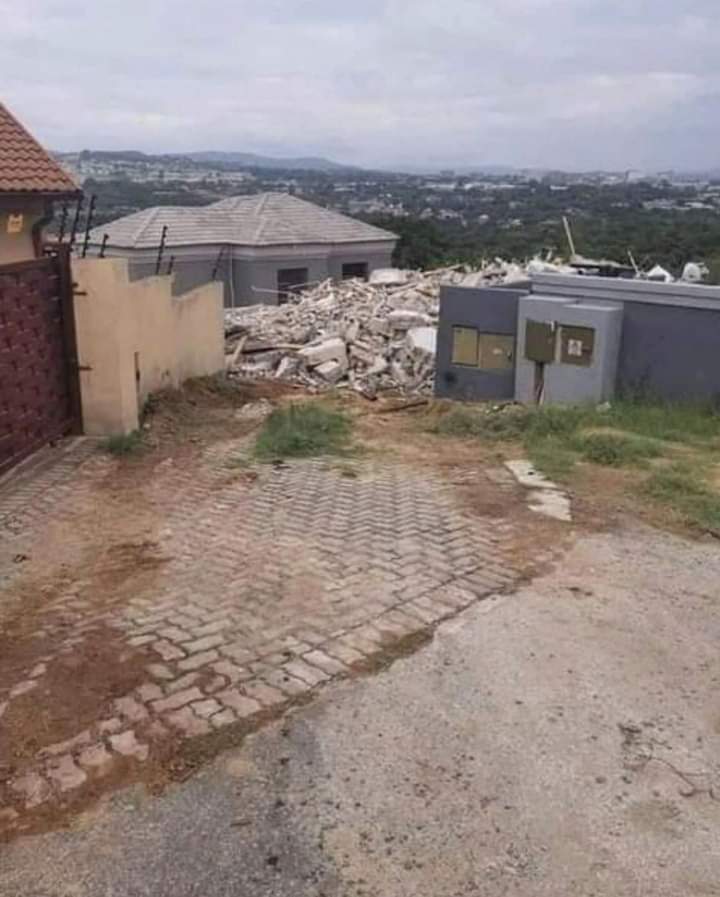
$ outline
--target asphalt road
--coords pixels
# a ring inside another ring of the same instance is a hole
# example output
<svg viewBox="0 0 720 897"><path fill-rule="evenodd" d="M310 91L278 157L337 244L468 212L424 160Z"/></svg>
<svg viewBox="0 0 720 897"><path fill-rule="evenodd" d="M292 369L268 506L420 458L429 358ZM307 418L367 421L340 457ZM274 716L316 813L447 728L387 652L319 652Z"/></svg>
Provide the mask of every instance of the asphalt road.
<svg viewBox="0 0 720 897"><path fill-rule="evenodd" d="M582 538L555 571L513 595L483 603L439 629L432 644L378 676L329 687L313 703L260 732L186 782L155 798L138 789L120 792L80 818L70 830L18 840L0 851L0 894L9 897L371 897L505 897L673 897L720 894L720 552L715 545L694 544L644 529Z"/></svg>

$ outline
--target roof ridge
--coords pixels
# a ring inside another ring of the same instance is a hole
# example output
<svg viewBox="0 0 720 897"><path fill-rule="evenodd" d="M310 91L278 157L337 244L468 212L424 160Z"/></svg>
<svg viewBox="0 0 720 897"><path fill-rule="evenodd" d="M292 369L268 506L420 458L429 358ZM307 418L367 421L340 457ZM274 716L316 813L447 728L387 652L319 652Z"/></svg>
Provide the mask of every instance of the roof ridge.
<svg viewBox="0 0 720 897"><path fill-rule="evenodd" d="M4 128L2 152L0 154L0 168L6 164L8 173L5 177L0 169L0 192L42 193L51 194L80 194L81 189L72 177L29 131L9 109L4 103L0 102L0 133ZM19 162L26 166L24 171Z"/></svg>
<svg viewBox="0 0 720 897"><path fill-rule="evenodd" d="M136 244L141 238L143 234L156 219L161 207L158 206L143 210L147 213L140 223L138 228L133 235L133 243Z"/></svg>
<svg viewBox="0 0 720 897"><path fill-rule="evenodd" d="M262 218L271 195L273 195L269 192L266 192L259 195L259 201L256 206L256 211L255 213L258 219L257 225L253 235L256 243L261 240L266 225L266 221Z"/></svg>

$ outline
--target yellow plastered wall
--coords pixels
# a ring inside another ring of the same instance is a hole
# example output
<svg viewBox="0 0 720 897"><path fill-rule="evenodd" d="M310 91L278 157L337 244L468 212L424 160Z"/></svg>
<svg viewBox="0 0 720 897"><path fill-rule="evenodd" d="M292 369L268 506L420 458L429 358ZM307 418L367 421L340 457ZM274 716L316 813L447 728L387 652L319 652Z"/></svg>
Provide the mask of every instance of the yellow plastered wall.
<svg viewBox="0 0 720 897"><path fill-rule="evenodd" d="M150 277L135 281L129 279L127 261L123 259L81 259L73 261L73 278L76 284L75 312L84 432L89 435L108 435L125 434L137 429L142 405L149 394L168 387L176 387L189 378L211 375L224 370L223 296L221 283L209 283L180 296L172 296L172 276Z"/></svg>
<svg viewBox="0 0 720 897"><path fill-rule="evenodd" d="M34 226L43 216L45 212L45 203L41 198L33 197L0 197L0 265L34 259L36 255L32 231Z"/></svg>

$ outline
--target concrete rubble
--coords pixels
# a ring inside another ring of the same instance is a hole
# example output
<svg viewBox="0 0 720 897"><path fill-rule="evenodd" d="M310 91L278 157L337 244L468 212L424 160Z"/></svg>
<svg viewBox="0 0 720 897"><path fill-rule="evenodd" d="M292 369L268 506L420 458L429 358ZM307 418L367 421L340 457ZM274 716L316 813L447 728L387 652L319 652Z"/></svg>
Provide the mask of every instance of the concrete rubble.
<svg viewBox="0 0 720 897"><path fill-rule="evenodd" d="M527 267L496 260L477 271L459 266L426 272L385 269L373 272L368 282L350 280L338 283L327 280L278 306L258 305L225 311L226 347L230 374L243 378L267 378L295 382L317 391L334 387L352 388L369 399L384 391L430 394L433 389L440 285L478 286L527 280Z"/></svg>

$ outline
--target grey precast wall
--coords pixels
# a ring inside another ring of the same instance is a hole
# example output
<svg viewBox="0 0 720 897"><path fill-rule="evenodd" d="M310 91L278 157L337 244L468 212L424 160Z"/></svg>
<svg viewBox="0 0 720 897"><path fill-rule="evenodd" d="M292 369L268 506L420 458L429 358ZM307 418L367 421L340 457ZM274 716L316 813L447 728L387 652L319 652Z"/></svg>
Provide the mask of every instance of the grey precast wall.
<svg viewBox="0 0 720 897"><path fill-rule="evenodd" d="M720 287L679 284L662 284L630 280L609 282L606 278L587 278L550 275L539 275L532 280L532 292L536 295L570 296L586 301L606 301L621 302L623 306L623 324L616 389L619 394L657 398L672 401L707 400L717 401L720 397Z"/></svg>
<svg viewBox="0 0 720 897"><path fill-rule="evenodd" d="M463 400L509 399L515 396L515 371L491 372L452 364L453 326L476 327L480 332L518 334L518 298L528 295L564 299L577 307L611 305L622 308L620 348L615 383L615 394L678 401L720 401L720 288L681 284L662 284L638 281L564 275L539 275L518 289L445 287L441 292L436 385L436 395Z"/></svg>
<svg viewBox="0 0 720 897"><path fill-rule="evenodd" d="M487 371L472 367L452 364L453 331L455 327L469 327L502 336L515 336L517 332L518 302L529 290L520 288L483 288L445 287L441 289L440 312L437 346L437 366L435 394L439 397L478 401L486 399L513 399L515 392L515 370Z"/></svg>

